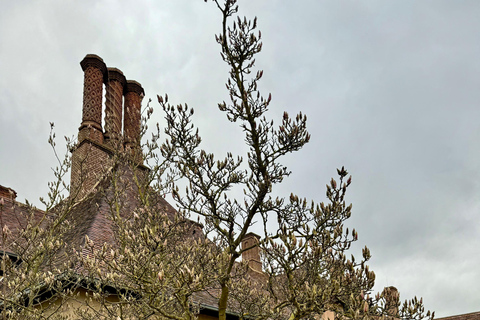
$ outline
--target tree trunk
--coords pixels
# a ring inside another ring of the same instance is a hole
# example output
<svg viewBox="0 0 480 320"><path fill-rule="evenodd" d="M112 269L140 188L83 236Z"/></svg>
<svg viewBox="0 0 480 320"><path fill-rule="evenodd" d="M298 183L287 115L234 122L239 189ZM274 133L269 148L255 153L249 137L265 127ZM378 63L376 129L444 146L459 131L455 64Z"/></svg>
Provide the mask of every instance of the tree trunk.
<svg viewBox="0 0 480 320"><path fill-rule="evenodd" d="M229 293L229 289L226 283L222 283L221 285L222 285L221 293L218 304L219 320L226 320L226 312L228 299Z"/></svg>

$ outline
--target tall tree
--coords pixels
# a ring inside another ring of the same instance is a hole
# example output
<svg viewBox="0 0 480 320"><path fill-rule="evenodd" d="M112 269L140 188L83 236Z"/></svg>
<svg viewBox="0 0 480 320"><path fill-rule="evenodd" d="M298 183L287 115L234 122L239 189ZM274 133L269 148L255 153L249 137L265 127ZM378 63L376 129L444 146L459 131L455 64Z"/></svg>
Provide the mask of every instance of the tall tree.
<svg viewBox="0 0 480 320"><path fill-rule="evenodd" d="M374 274L366 265L371 252L365 247L360 261L347 257L351 244L358 239L356 231L345 229L344 224L351 214L352 207L346 203L345 196L351 180L345 168L338 169L338 180L332 179L327 187L327 203L310 202L292 193L288 198L276 197L272 190L291 173L282 161L286 154L300 150L311 138L306 128L307 118L301 113L291 118L286 111L279 126L266 116L272 100L271 95L263 96L257 87L264 71L255 71L255 57L262 49L261 34L257 29L257 19L233 18L238 12L237 0L212 0L222 15L222 30L216 37L224 61L230 68L226 86L231 100L217 105L229 121L238 123L244 134L248 152L242 156L234 156L232 151L220 160L201 148L201 139L193 120L193 110L186 105L171 106L167 95L158 97L158 101L165 112L167 140L160 145L159 129L145 145L141 161L139 152L126 152L120 148L114 153L95 190L77 203L58 197L65 168L69 167L68 161L61 166L51 202L52 215L45 224L33 221L25 234L27 242L38 234L43 238L38 247L30 245L25 252L21 268L5 268L12 263L3 255L2 265L5 275L12 275L3 292L3 311L30 310L35 317L48 317L52 314L33 307L33 299L43 292L27 290L39 282L64 299L76 299L83 307L77 308L74 316L86 319L101 319L164 318L178 320L193 320L206 296L214 299L218 305L219 319L225 320L230 309L242 319L317 319L330 310L338 317L351 319L388 317L417 319L432 318L433 314L424 312L422 301L415 298L399 308L398 295L390 290L373 296ZM87 205L94 204L108 219L107 224L113 236L103 244L86 237L83 246L71 248L63 240L68 231L62 229L70 210L80 210L78 203ZM246 263L237 263L242 254L257 247L261 249L263 270L252 276ZM75 269L73 288L64 292L65 284L53 275L63 273L67 268L66 262ZM179 207L179 212L169 212L164 205L163 194L171 192ZM245 241L255 223L262 227L261 238L247 245ZM53 260L59 252L70 256L61 269ZM19 293L30 293L30 300L15 300ZM22 283L22 275L35 278L34 282ZM76 288L87 288L88 297L84 298ZM189 219L199 216L204 229ZM150 166L150 170L142 169L142 162ZM4 244L8 236L8 230L4 230ZM18 301L30 303L26 309ZM147 119L153 110L147 106ZM243 197L239 198L236 191L243 191ZM185 193L179 190L184 183Z"/></svg>
<svg viewBox="0 0 480 320"><path fill-rule="evenodd" d="M286 111L278 128L266 115L272 100L270 94L266 97L261 94L258 85L263 74L262 70L254 71L255 57L262 49L261 34L257 29L257 19L233 18L238 12L237 0L212 0L222 15L222 31L215 37L221 48L221 56L230 69L226 85L230 98L229 102L221 102L218 106L229 121L238 123L245 135L245 141L249 150L245 156L234 157L232 153L219 160L200 147L201 139L192 122L193 110L184 105L172 106L168 104L167 97L158 96L158 101L165 111L168 125L165 130L170 140L161 146L162 153L188 185L184 194L174 185L173 195L182 210L200 216L210 237L228 258L228 262L219 268L218 282L220 289L218 300L219 318L225 320L233 287L247 292L243 297L261 293L260 301L269 307L267 313L263 307L255 316L268 318L281 316L291 319L312 318L330 310L342 317L356 318L374 315L386 315L390 309L385 306L383 294L374 298L370 298L374 282L374 274L366 264L371 255L367 247L363 251L363 259L357 263L354 258L347 259L346 254L352 242L357 239L357 233L344 228L344 222L351 216L351 205L346 205L345 193L352 180L344 168L338 170L339 182L333 179L327 187L328 204L307 204L306 200L292 194L289 199L273 197L272 189L291 173L281 161L286 154L299 150L311 139L306 127L307 117L301 113L291 118ZM262 249L265 269L268 276L268 285L252 288L234 283L231 276L238 258L252 247L242 247L242 242L254 223L262 223L264 232L259 244ZM401 309L399 315L420 318L429 317L430 313L424 314L422 305L415 299ZM232 189L243 189L243 199L232 197Z"/></svg>

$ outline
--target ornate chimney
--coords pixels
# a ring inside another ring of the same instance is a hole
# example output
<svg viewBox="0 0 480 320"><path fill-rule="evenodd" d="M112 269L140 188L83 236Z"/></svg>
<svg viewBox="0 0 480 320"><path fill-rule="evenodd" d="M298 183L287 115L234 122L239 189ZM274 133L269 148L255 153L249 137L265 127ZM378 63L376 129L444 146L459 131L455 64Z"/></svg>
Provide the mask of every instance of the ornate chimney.
<svg viewBox="0 0 480 320"><path fill-rule="evenodd" d="M105 135L104 135L106 143L113 146L119 141L122 133L122 105L124 88L126 85L126 78L120 70L116 68L108 68L108 81L106 87L105 119Z"/></svg>
<svg viewBox="0 0 480 320"><path fill-rule="evenodd" d="M144 90L141 85L137 82L132 80L128 80L125 91L124 120L124 129L125 149L135 151L132 153L137 154L137 152L140 148L140 132L141 110L141 102L143 98L144 94Z"/></svg>
<svg viewBox="0 0 480 320"><path fill-rule="evenodd" d="M248 249L242 253L242 260L247 261L250 269L254 271L262 273L262 265L260 259L260 248L258 247L260 236L253 233L247 233L245 237L242 242L242 249Z"/></svg>
<svg viewBox="0 0 480 320"><path fill-rule="evenodd" d="M84 73L83 109L82 120L78 135L78 143L72 153L72 160L70 194L80 200L91 191L112 165L112 155L116 152L123 152L123 146L118 144L122 139L122 101L124 98L124 133L125 149L132 150L131 155L136 163L142 164L140 144L140 126L141 102L145 91L137 81L127 81L121 70L114 68L108 68L100 57L92 54L87 54L80 64ZM102 128L102 97L104 84L106 84L105 123L105 133ZM147 168L141 167L142 171Z"/></svg>
<svg viewBox="0 0 480 320"><path fill-rule="evenodd" d="M87 138L99 143L103 143L102 118L102 99L103 85L107 78L107 68L104 62L98 55L88 54L81 62L80 64L84 73L83 111L82 122L80 127L78 140L81 141Z"/></svg>

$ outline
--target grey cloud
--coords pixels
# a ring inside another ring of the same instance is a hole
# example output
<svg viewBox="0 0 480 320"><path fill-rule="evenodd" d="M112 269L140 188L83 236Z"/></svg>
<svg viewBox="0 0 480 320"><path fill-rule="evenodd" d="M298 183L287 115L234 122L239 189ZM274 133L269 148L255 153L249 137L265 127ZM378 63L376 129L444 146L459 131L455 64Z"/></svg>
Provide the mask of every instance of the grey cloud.
<svg viewBox="0 0 480 320"><path fill-rule="evenodd" d="M478 311L478 265L479 221L479 132L480 38L480 5L475 1L376 1L360 2L307 0L300 2L268 1L240 2L241 14L257 15L265 46L257 61L257 66L265 71L260 88L265 95L272 91L273 99L270 114L277 122L285 109L291 114L301 111L308 115L312 141L303 150L285 159L293 174L277 192L287 195L292 191L313 200L324 201L325 185L338 167L345 165L354 176L349 198L355 207L350 225L361 233L357 252L365 243L373 250L372 269L376 271L379 291L385 285L396 285L404 298L422 294L428 308L436 309L439 316ZM219 16L213 5L199 1L138 1L134 3L102 1L65 2L52 0L45 4L17 1L5 4L0 14L0 183L17 189L20 198L35 199L46 193L46 182L52 178L50 168L56 163L47 144L49 121L55 121L58 138L75 135L81 120L82 86L83 76L78 63L88 52L100 55L108 65L120 68L128 78L141 82L149 99L166 92L174 103L186 102L196 110L196 117L206 148L221 154L233 148L243 153L241 131L227 122L215 104L229 98L223 86L228 72L220 58L213 34L220 30ZM155 121L163 122L160 110L156 110Z"/></svg>

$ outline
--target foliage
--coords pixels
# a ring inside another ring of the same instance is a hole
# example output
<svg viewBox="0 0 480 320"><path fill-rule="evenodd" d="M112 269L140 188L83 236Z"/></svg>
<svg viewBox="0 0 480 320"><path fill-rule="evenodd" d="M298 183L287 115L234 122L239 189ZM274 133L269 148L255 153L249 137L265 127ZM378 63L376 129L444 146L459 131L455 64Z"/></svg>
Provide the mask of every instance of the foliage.
<svg viewBox="0 0 480 320"><path fill-rule="evenodd" d="M366 264L370 257L370 250L365 246L361 260L346 257L351 245L358 238L356 230L349 231L343 225L351 215L352 206L347 204L345 198L351 179L344 168L338 169L338 180L332 179L327 186L327 203L310 202L292 193L289 198L276 197L272 189L291 174L282 161L286 154L300 150L311 139L306 127L307 117L301 113L292 118L286 111L278 127L266 115L273 98L261 95L258 86L264 71L255 71L255 57L262 49L261 34L257 29L257 19L238 18L230 23L238 11L236 0L212 0L222 14L222 30L216 37L224 61L229 67L229 77L226 84L231 100L217 105L230 122L237 123L244 134L248 152L242 156L234 156L232 150L221 160L201 148L201 138L193 120L194 111L186 105L174 106L168 103L168 96L158 96L158 102L164 111L167 122L165 142L160 143L160 129L143 145L143 160L133 159L131 153L116 149L96 189L106 217L114 233L114 241L99 243L87 237L81 247L68 247L63 239L71 226L66 218L77 203L74 196L62 198L63 177L69 166L68 159L61 163L47 205L47 210L40 220L32 215L19 235L12 238L8 230L3 230L3 248L11 247L23 262L15 267L4 254L2 262L4 277L2 289L3 312L31 318L63 317L63 313L55 311L67 305L76 305L73 318L92 319L160 319L189 320L196 318L206 299L217 303L219 319L225 320L228 312L233 312L243 319L317 319L332 310L337 318L363 319L388 317L416 319L433 318L433 314L424 312L422 301L414 299L400 307L397 293L388 290L373 296L374 274ZM262 236L258 244L262 252L263 272L255 274L248 265L248 261L238 262L242 254L254 247L241 245L255 223L261 226ZM46 311L34 301L46 288L57 295L59 303L46 303L50 308ZM172 194L179 208L177 212L169 211L163 198L168 192ZM243 198L235 197L234 189L243 191ZM148 105L144 124L153 110ZM60 254L64 259L61 265L54 262ZM203 226L190 219L198 216ZM186 185L185 193L180 191L180 185ZM151 170L145 170L143 163L147 164Z"/></svg>
<svg viewBox="0 0 480 320"><path fill-rule="evenodd" d="M310 136L306 129L306 117L301 113L292 118L285 112L281 124L277 127L265 116L272 100L270 94L265 98L258 89L258 83L264 72L260 70L254 72L255 56L262 48L261 33L256 31L257 19L238 18L229 26L229 19L238 12L237 0L213 1L222 14L222 32L215 37L221 48L221 56L230 69L226 86L230 96L230 102L221 102L219 107L229 121L238 123L244 134L249 151L245 156L247 168L243 166L243 157L235 157L230 153L223 159L215 161L214 155L200 148L201 138L192 124L193 110L181 105L174 107L168 104L167 99L159 96L158 101L165 111L168 124L165 132L171 140L162 146L163 155L179 170L180 176L187 180L188 186L185 193L181 194L178 187L174 187L173 194L175 199L183 210L202 216L207 231L212 232L217 246L223 250L229 258L229 263L219 270L219 285L221 289L218 306L220 319L225 319L233 285L241 292L230 276L237 260L246 249L241 246L242 241L254 223L262 223L264 232L260 245L263 253L265 271L268 276L267 287L251 285L249 296L268 290L268 302L261 310L254 308L247 313L249 317L274 318L280 316L291 319L320 317L327 310L335 311L338 317L356 318L383 315L396 316L382 300L384 295L373 298L369 297L374 284L374 274L365 263L371 258L368 248L363 249L363 259L357 263L354 258L346 259L346 253L357 236L355 231L344 230L344 222L351 216L351 205L347 206L345 202L345 193L352 180L344 168L338 170L339 184L333 179L327 187L328 204L321 203L308 205L306 200L292 194L289 200L272 196L273 186L282 182L290 173L280 160L285 154L300 150L309 140ZM400 316L423 317L423 306L415 301L410 307L400 309ZM231 198L230 190L240 187L244 193L244 199ZM272 219L276 219L277 229L272 231ZM260 301L266 301L264 295Z"/></svg>
<svg viewBox="0 0 480 320"><path fill-rule="evenodd" d="M88 254L78 252L78 258L88 277L89 289L93 294L86 299L80 297L79 303L85 303L88 308L80 308L75 315L83 319L110 319L114 316L124 319L146 319L152 316L171 319L194 319L199 309L197 294L212 286L216 276L216 267L221 259L221 254L201 233L201 228L198 224L175 213L166 213L163 206L162 199L154 189L141 183L146 180L140 178L141 172L131 172L139 168L119 165L112 175L102 195L109 205L108 215L114 227L116 243L102 243L100 250L90 238L84 244ZM117 210L119 203L125 201L122 206L133 206L132 211ZM121 182L121 178L133 174L136 178ZM125 198L125 194L131 194L130 189L134 189L135 198ZM130 184L133 179L136 183Z"/></svg>
<svg viewBox="0 0 480 320"><path fill-rule="evenodd" d="M60 261L56 259L61 251L65 256L71 253L70 248L65 244L63 236L70 226L66 218L75 202L65 197L65 192L69 190L64 178L68 172L70 161L68 155L61 160L55 152L59 164L54 170L55 181L49 183L50 191L46 199L40 199L45 206L45 211L39 210L29 203L22 204L10 199L0 201L0 217L1 231L0 238L2 251L0 256L1 270L1 296L0 301L2 318L40 319L53 318L53 314L62 308L63 298L68 294L71 281L69 274L66 260ZM51 133L49 143L55 151L55 137L53 131L53 123L51 123ZM9 225L13 225L17 227L10 230ZM67 146L71 142L67 138ZM63 318L60 314L56 319ZM10 219L9 223L4 219Z"/></svg>

